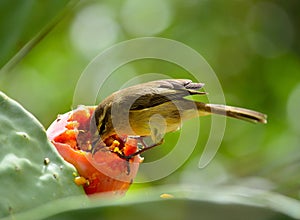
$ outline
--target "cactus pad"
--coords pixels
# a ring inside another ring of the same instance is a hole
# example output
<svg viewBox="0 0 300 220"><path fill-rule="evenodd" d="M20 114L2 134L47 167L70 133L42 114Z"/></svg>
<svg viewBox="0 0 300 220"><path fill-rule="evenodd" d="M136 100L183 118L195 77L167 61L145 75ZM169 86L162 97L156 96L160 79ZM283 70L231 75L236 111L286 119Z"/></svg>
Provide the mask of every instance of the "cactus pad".
<svg viewBox="0 0 300 220"><path fill-rule="evenodd" d="M3 217L30 210L51 201L65 197L84 194L83 189L73 184L73 173L77 171L62 159L57 152L54 146L48 141L45 130L38 120L27 111L19 104L0 92L0 162L0 177L1 181L0 196L0 217Z"/></svg>

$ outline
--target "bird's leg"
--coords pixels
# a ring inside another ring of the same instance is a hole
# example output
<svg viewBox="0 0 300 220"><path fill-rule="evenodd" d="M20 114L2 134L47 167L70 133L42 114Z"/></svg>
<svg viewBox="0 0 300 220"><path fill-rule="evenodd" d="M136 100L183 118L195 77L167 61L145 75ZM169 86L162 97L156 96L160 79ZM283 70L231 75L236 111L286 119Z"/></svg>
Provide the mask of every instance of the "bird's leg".
<svg viewBox="0 0 300 220"><path fill-rule="evenodd" d="M151 144L153 145L148 145L148 146L144 143L143 138L142 136L140 140L141 142L141 143L144 147L141 149L140 149L136 152L130 155L127 155L131 157L131 158L139 154L143 153L143 152L155 147L161 145L164 141L164 139L161 139L159 142L155 143Z"/></svg>
<svg viewBox="0 0 300 220"><path fill-rule="evenodd" d="M144 138L146 137L136 136L130 136L130 138L138 139L141 144L142 144L143 148L140 149L134 153L133 153L129 155L124 155L118 152L115 152L119 157L124 159L128 160L139 154L140 154L150 149L160 145L163 143L164 139L161 139L158 143L154 143L150 145L148 145L144 142Z"/></svg>
<svg viewBox="0 0 300 220"><path fill-rule="evenodd" d="M143 147L143 148L140 149L134 153L133 153L129 155L125 155L117 151L116 151L112 153L116 153L120 158L127 160L129 160L135 156L139 154L143 153L143 152L160 145L162 144L164 140L162 138L158 143L150 144L152 145L147 145L144 141L144 137L136 136L132 136L129 138L134 138L139 140Z"/></svg>
<svg viewBox="0 0 300 220"><path fill-rule="evenodd" d="M129 136L126 138L133 138L138 140L138 142L143 146L136 151L136 152L129 155L124 155L122 151L123 150L119 150L118 146L121 142L122 143L126 142L126 140L118 139L120 140L115 139L111 144L109 147L106 143L106 140L104 143L100 136L96 138L92 139L91 146L91 152L93 156L97 151L98 151L103 148L109 148L106 150L108 150L115 154L122 159L126 160L127 166L127 175L131 174L130 173L130 165L129 160L138 155L150 149L160 145L164 142L162 138L159 142L148 145L145 141L145 137L137 136Z"/></svg>

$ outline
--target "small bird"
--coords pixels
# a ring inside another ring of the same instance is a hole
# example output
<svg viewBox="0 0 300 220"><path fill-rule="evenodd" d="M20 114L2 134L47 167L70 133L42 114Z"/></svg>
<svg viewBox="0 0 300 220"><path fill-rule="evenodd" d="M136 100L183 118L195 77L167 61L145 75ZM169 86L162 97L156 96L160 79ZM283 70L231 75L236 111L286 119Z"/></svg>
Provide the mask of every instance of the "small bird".
<svg viewBox="0 0 300 220"><path fill-rule="evenodd" d="M105 142L109 138L115 135L119 136L123 135L141 137L151 137L154 146L158 145L162 142L164 134L170 132L178 130L181 126L182 122L192 118L213 114L223 115L256 123L267 123L267 116L259 112L242 108L216 104L204 103L187 99L188 96L201 95L205 95L205 92L199 91L204 85L203 83L196 83L186 79L165 79L140 84L120 90L112 94L103 100L97 107L91 119L95 121L96 128L101 140Z"/></svg>

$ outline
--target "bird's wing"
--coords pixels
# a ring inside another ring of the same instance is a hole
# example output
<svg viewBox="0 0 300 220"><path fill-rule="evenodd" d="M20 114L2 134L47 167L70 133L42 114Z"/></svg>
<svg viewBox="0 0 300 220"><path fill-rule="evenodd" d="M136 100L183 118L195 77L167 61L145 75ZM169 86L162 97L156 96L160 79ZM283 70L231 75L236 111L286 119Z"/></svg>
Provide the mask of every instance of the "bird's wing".
<svg viewBox="0 0 300 220"><path fill-rule="evenodd" d="M153 81L149 82L130 87L130 89L122 90L118 91L118 93L124 102L125 103L130 103L131 105L130 110L138 110L147 108L159 105L164 103L168 101L181 99L189 95L204 94L206 93L197 90L201 88L205 85L202 83L194 83L190 80L184 79L167 79L163 80Z"/></svg>

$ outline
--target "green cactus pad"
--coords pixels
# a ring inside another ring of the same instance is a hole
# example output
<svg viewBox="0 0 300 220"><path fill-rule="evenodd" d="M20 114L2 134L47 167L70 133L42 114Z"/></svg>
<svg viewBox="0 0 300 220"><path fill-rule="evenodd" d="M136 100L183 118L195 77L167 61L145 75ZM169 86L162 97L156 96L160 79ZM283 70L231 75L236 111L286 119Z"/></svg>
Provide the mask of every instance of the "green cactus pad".
<svg viewBox="0 0 300 220"><path fill-rule="evenodd" d="M0 92L0 181L1 185L0 190L0 217L11 216L13 220L14 214L30 210L51 201L70 196L83 195L84 193L81 187L76 186L73 181L73 173L77 171L62 159L57 152L55 148L48 140L46 136L45 130L38 120L27 111L19 104Z"/></svg>

